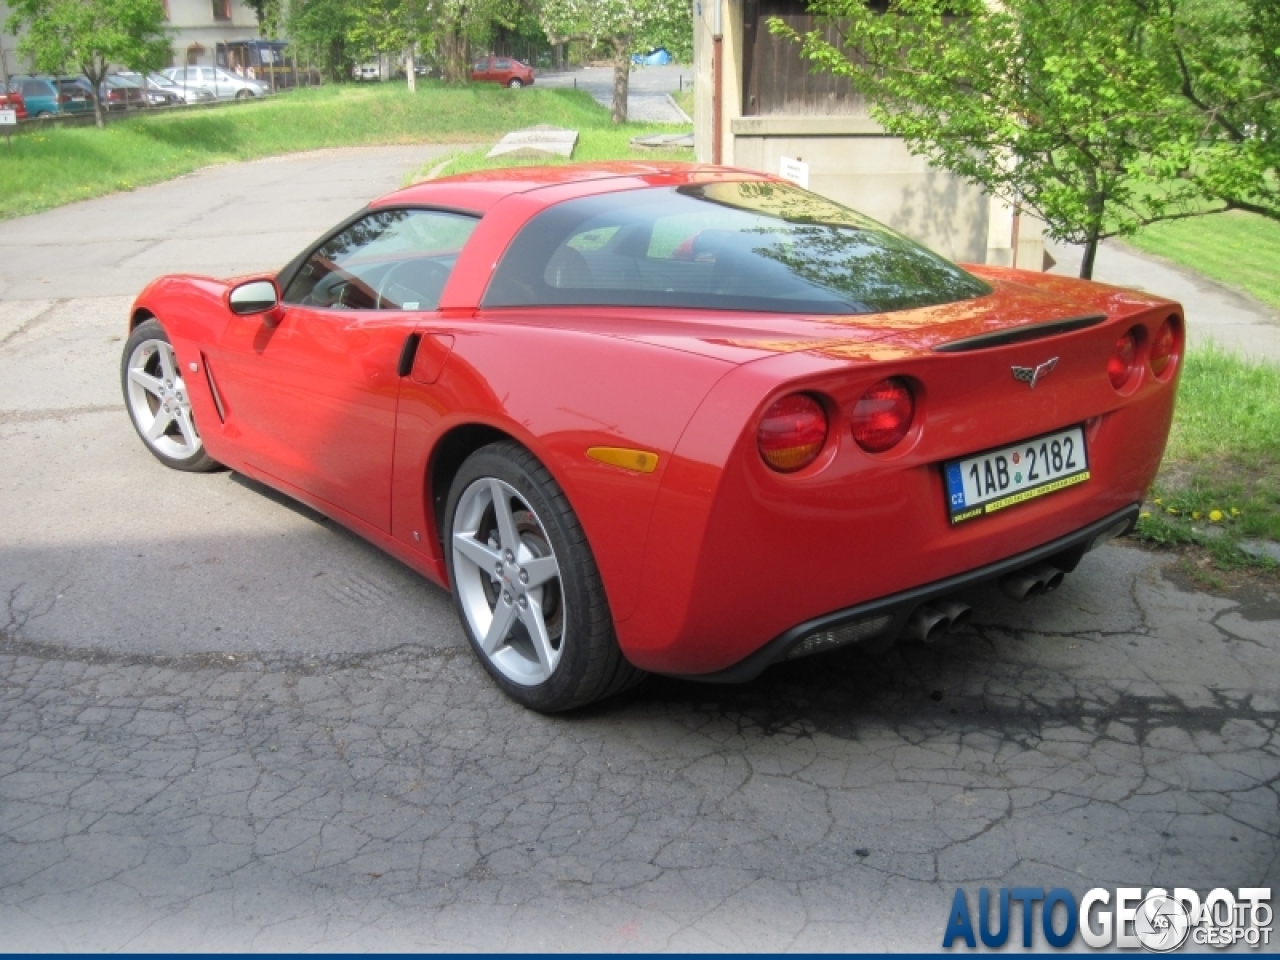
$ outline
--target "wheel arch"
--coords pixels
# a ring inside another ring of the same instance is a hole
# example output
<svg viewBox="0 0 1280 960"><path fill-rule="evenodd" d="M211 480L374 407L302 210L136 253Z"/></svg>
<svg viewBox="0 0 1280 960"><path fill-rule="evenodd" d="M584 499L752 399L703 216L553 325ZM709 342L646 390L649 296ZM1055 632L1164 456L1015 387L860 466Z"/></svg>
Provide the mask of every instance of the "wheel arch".
<svg viewBox="0 0 1280 960"><path fill-rule="evenodd" d="M468 422L453 426L437 441L428 460L425 492L429 515L435 524L434 536L444 556L445 521L444 512L453 481L465 460L478 450L495 442L510 441L529 449L519 438L490 424L478 422Z"/></svg>
<svg viewBox="0 0 1280 960"><path fill-rule="evenodd" d="M131 313L129 324L129 333L131 333L140 325L148 320L157 319L156 314L145 307L135 307Z"/></svg>

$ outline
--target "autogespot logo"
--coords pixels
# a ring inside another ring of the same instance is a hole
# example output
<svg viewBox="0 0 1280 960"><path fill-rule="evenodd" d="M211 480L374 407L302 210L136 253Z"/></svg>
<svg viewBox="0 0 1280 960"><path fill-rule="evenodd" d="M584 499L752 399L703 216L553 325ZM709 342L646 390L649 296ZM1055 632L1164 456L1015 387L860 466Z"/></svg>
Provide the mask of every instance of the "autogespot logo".
<svg viewBox="0 0 1280 960"><path fill-rule="evenodd" d="M1094 888L1078 900L1068 889L1001 888L994 898L988 888L978 890L976 925L970 910L970 899L963 888L956 889L942 945L947 950L961 943L968 947L1004 948L1018 931L1023 949L1033 948L1037 917L1046 944L1059 950L1070 947L1077 938L1091 948L1142 948L1155 953L1170 953L1189 943L1195 948L1243 945L1258 948L1270 945L1272 928L1271 888L1213 889L1202 902L1198 892L1189 888L1143 890L1139 888ZM1020 904L1019 916L1014 920L1014 905Z"/></svg>

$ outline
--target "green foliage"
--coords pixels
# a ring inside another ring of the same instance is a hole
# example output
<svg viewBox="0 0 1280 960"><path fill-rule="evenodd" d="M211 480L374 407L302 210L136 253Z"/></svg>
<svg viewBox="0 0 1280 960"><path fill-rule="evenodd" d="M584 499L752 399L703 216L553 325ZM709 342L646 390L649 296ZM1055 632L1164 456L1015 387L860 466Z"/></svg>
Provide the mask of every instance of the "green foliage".
<svg viewBox="0 0 1280 960"><path fill-rule="evenodd" d="M1097 241L1111 235L1131 235L1147 223L1246 204L1262 213L1277 191L1276 151L1280 149L1280 76L1276 71L1276 0L1003 0L890 0L887 14L878 13L859 0L814 0L811 9L837 23L843 40L832 45L816 30L801 38L776 19L770 28L800 41L815 67L846 75L870 100L874 117L918 154L1041 216L1053 237L1087 245L1081 275L1089 276Z"/></svg>
<svg viewBox="0 0 1280 960"><path fill-rule="evenodd" d="M553 44L576 39L588 40L594 45L605 40L613 50L614 76L612 115L614 123L625 123L631 54L635 50L645 51L664 44L674 56L692 48L692 15L689 0L540 0L539 14L545 32ZM687 44L681 41L687 36Z"/></svg>
<svg viewBox="0 0 1280 960"><path fill-rule="evenodd" d="M83 73L97 92L109 65L120 64L139 71L154 70L166 62L169 53L162 0L13 0L6 28L19 37L18 49L32 59L37 70L50 73L66 73L75 68ZM95 94L94 102L99 128L103 125L101 107Z"/></svg>

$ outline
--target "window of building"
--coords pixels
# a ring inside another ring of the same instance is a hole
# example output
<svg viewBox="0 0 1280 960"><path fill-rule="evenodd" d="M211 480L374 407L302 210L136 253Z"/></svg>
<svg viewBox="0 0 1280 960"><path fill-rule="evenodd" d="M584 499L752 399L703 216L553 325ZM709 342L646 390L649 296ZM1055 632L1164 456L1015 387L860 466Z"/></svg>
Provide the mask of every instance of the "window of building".
<svg viewBox="0 0 1280 960"><path fill-rule="evenodd" d="M220 21L226 21L231 19L231 0L212 0L212 10L214 19Z"/></svg>

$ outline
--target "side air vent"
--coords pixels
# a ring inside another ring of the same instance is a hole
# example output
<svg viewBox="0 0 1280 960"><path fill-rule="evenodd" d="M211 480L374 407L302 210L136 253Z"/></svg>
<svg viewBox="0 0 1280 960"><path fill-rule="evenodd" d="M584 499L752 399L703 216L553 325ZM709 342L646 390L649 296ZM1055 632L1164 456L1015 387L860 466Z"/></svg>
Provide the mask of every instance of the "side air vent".
<svg viewBox="0 0 1280 960"><path fill-rule="evenodd" d="M942 344L932 348L937 352L968 352L1041 339L1095 326L1106 321L1107 317L1103 314L1092 314L1083 316L1008 328Z"/></svg>

